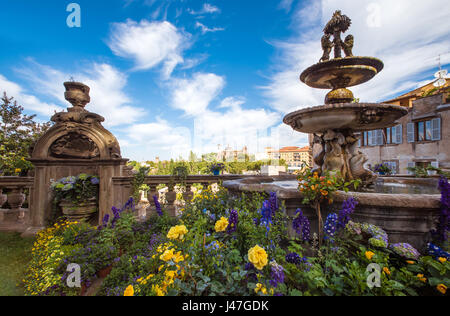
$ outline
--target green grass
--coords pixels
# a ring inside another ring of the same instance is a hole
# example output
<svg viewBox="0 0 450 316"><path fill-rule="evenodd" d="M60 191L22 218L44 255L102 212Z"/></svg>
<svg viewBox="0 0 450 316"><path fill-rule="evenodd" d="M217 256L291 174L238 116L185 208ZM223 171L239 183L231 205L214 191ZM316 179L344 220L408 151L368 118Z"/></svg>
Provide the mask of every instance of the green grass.
<svg viewBox="0 0 450 316"><path fill-rule="evenodd" d="M31 258L31 249L34 242L34 238L21 238L19 233L5 233L0 232L0 296L20 296L24 294L23 289L19 286L18 286L23 278L27 265Z"/></svg>

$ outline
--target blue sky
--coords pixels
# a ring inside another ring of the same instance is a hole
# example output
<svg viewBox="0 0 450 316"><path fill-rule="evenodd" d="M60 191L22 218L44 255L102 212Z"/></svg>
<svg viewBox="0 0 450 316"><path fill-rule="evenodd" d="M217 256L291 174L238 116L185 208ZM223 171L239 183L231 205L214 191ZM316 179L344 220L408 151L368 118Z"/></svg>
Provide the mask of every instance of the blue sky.
<svg viewBox="0 0 450 316"><path fill-rule="evenodd" d="M307 136L294 132L282 123L282 117L293 110L322 104L327 91L308 88L297 79L301 71L321 58L320 38L323 27L337 8L354 21L348 33L355 35L354 55L379 57L385 64L385 69L373 80L351 90L363 101L382 101L431 81L437 68L439 54L444 68L450 63L450 9L446 1L386 0L329 0L317 1L281 0L88 0L0 1L4 2L0 14L0 38L3 48L0 52L0 89L15 97L28 113L36 113L39 120L46 121L55 110L60 111L67 107L62 83L71 77L90 85L92 102L86 108L106 117L105 126L115 134L121 144L123 157L139 160L151 160L158 156L164 159L186 156L192 150L199 154L218 150L218 145L238 148L247 145L252 153L263 151L266 146L302 146L307 144ZM66 23L67 15L66 8L73 1L81 7L81 28L69 28Z"/></svg>

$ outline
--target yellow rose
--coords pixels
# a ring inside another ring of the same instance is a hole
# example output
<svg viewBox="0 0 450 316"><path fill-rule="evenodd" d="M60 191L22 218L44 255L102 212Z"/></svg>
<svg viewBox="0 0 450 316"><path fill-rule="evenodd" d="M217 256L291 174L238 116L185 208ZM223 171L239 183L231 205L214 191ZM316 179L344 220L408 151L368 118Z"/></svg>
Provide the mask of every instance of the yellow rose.
<svg viewBox="0 0 450 316"><path fill-rule="evenodd" d="M436 288L437 288L437 290L443 294L446 294L447 286L446 286L443 284L438 284Z"/></svg>
<svg viewBox="0 0 450 316"><path fill-rule="evenodd" d="M229 224L228 219L224 218L226 217L221 217L221 219L220 220L216 222L215 227L216 232L222 232L226 230Z"/></svg>
<svg viewBox="0 0 450 316"><path fill-rule="evenodd" d="M185 225L177 225L179 226L175 226L170 229L167 235L167 238L174 240L182 240L184 239L184 235L187 234L188 231Z"/></svg>
<svg viewBox="0 0 450 316"><path fill-rule="evenodd" d="M248 258L251 263L259 270L261 270L267 265L268 261L268 256L265 250L258 245L255 246L248 251Z"/></svg>
<svg viewBox="0 0 450 316"><path fill-rule="evenodd" d="M134 289L132 285L129 285L126 289L124 293L124 296L134 296Z"/></svg>
<svg viewBox="0 0 450 316"><path fill-rule="evenodd" d="M370 251L366 251L365 254L366 258L369 260L371 260L374 255L375 255L374 253Z"/></svg>

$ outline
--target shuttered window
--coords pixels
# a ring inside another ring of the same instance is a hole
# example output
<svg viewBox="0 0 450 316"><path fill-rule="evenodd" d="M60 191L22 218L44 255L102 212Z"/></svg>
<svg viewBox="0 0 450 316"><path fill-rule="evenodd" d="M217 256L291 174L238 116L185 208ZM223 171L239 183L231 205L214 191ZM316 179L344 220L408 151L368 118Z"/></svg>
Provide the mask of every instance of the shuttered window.
<svg viewBox="0 0 450 316"><path fill-rule="evenodd" d="M393 138L395 139L394 143L397 144L402 144L402 125L399 125L395 126L395 133L393 133Z"/></svg>
<svg viewBox="0 0 450 316"><path fill-rule="evenodd" d="M431 120L431 124L432 136L431 140L436 141L441 139L441 120L440 118L436 118L436 119Z"/></svg>
<svg viewBox="0 0 450 316"><path fill-rule="evenodd" d="M408 143L412 143L415 142L415 128L414 123L408 123L407 126L407 139Z"/></svg>

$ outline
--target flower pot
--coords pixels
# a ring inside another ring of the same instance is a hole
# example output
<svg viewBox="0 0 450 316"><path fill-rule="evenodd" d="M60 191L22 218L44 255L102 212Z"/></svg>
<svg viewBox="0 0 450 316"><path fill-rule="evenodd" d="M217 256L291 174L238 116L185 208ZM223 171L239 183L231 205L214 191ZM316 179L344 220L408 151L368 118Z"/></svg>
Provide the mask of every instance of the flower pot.
<svg viewBox="0 0 450 316"><path fill-rule="evenodd" d="M17 210L21 209L22 206L25 201L26 197L25 194L24 194L17 190L13 190L13 191L7 194L7 199L10 206L12 210Z"/></svg>
<svg viewBox="0 0 450 316"><path fill-rule="evenodd" d="M59 203L63 213L69 221L88 221L97 211L97 202L96 198L94 198L87 201L77 204L70 201L63 200Z"/></svg>
<svg viewBox="0 0 450 316"><path fill-rule="evenodd" d="M109 266L105 268L104 268L97 272L97 276L100 278L105 278L111 273L112 269L112 265L110 266Z"/></svg>
<svg viewBox="0 0 450 316"><path fill-rule="evenodd" d="M216 176L220 175L220 170L213 170L213 174Z"/></svg>

